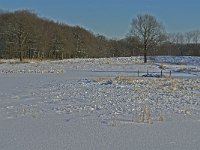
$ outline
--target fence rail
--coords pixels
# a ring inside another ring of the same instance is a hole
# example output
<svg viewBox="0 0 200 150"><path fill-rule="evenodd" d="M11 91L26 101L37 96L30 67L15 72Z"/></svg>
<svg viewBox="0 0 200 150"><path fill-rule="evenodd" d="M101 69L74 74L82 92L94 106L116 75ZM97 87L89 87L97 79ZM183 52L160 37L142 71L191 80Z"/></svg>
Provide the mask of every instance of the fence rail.
<svg viewBox="0 0 200 150"><path fill-rule="evenodd" d="M141 77L160 77L167 76L171 77L172 76L172 72L171 70L169 71L165 71L161 70L160 72L158 71L148 71L150 70L144 71L139 71L141 70L133 71L96 71L98 70L92 72L97 72L101 73L99 72L103 73L102 72L106 73L104 72L113 73L125 73L130 74L134 76Z"/></svg>

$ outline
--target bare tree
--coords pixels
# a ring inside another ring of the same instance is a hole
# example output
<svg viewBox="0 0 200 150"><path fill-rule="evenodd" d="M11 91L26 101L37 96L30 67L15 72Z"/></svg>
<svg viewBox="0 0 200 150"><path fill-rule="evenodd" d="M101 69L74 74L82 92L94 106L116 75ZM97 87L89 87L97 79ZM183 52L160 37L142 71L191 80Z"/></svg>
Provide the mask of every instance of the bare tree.
<svg viewBox="0 0 200 150"><path fill-rule="evenodd" d="M8 52L9 57L13 57L16 55L13 53L18 53L18 55L20 59L21 62L22 60L22 59L26 54L27 49L28 51L28 41L31 40L34 31L32 31L31 24L28 19L29 19L28 12L24 11L17 11L12 14L11 14L9 18L6 19L2 22L1 27L5 29L3 29L4 33L4 39L6 43L6 48ZM24 21L25 19L26 21L26 22Z"/></svg>
<svg viewBox="0 0 200 150"><path fill-rule="evenodd" d="M159 23L155 17L147 14L143 15L139 15L135 18L132 20L131 27L131 32L130 32L132 36L136 37L141 44L140 44L143 51L144 57L144 63L147 63L147 54L150 49L153 48L158 45L165 40L165 32L164 27L160 22Z"/></svg>
<svg viewBox="0 0 200 150"><path fill-rule="evenodd" d="M183 33L179 32L175 33L170 33L168 34L168 38L169 42L176 44L189 44L193 43L194 44L198 44L198 43L200 39L200 31L196 30L192 31Z"/></svg>
<svg viewBox="0 0 200 150"><path fill-rule="evenodd" d="M189 44L192 42L193 33L191 32L186 32L185 35L186 43Z"/></svg>
<svg viewBox="0 0 200 150"><path fill-rule="evenodd" d="M192 31L192 36L193 34L192 38L193 37L192 39L193 43L198 44L200 37L200 31L196 30L197 31Z"/></svg>
<svg viewBox="0 0 200 150"><path fill-rule="evenodd" d="M180 44L184 44L185 42L185 38L183 33L179 32L177 34L176 32L177 43Z"/></svg>
<svg viewBox="0 0 200 150"><path fill-rule="evenodd" d="M177 43L177 38L176 33L168 33L167 37L168 39L167 40L171 43Z"/></svg>

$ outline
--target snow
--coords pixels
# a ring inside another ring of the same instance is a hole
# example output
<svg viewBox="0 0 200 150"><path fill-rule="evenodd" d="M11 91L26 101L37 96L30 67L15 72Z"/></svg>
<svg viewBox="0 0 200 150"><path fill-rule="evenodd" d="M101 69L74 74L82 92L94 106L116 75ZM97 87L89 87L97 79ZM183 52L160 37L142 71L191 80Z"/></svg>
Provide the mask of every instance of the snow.
<svg viewBox="0 0 200 150"><path fill-rule="evenodd" d="M36 150L61 150L65 149L76 150L84 149L91 150L115 150L128 149L149 150L172 149L176 150L199 149L200 145L199 141L200 137L198 130L200 126L200 64L200 57L176 57L161 56L157 57L151 57L149 63L144 65L142 62L142 57L116 58L88 59L74 59L54 61L31 61L31 63L19 63L18 60L1 60L0 69L0 147L4 150L19 150L23 149ZM161 70L161 66L164 76L163 78L147 77L140 77L148 72L158 74ZM141 118L145 111L145 116L142 121ZM169 77L170 69L173 76ZM138 69L141 75L138 78Z"/></svg>

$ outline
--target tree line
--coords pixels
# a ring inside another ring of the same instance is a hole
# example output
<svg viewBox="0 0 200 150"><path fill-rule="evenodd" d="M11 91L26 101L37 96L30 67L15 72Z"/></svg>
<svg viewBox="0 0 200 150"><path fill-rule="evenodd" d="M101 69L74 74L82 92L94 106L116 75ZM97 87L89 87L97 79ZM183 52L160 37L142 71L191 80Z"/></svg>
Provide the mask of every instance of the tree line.
<svg viewBox="0 0 200 150"><path fill-rule="evenodd" d="M124 40L116 40L108 39L104 36L100 35L96 35L93 33L84 29L84 28L77 26L72 27L67 25L63 23L57 22L43 18L38 17L38 15L32 12L25 10L19 10L21 11L9 12L5 12L0 14L0 58L21 58L52 59L74 58L101 57L124 56L130 56L132 52Z"/></svg>
<svg viewBox="0 0 200 150"><path fill-rule="evenodd" d="M139 15L132 20L130 32L126 38L119 40L109 39L102 35L95 34L79 26L70 26L64 23L57 22L44 18L39 17L36 13L26 10L18 10L20 11L8 12L0 12L0 58L20 58L20 60L27 59L58 59L73 58L114 57L124 57L136 55L144 55L145 60L147 55L196 55L200 56L199 49L199 32L195 31L186 33L166 34L164 28L161 23L159 23L155 17L150 15Z"/></svg>
<svg viewBox="0 0 200 150"><path fill-rule="evenodd" d="M168 34L168 38L166 43L164 44L166 45L162 45L160 53L162 53L166 55L170 55L183 56L187 55L196 56L200 56L200 31L198 30L194 30L192 31L186 32L170 33Z"/></svg>

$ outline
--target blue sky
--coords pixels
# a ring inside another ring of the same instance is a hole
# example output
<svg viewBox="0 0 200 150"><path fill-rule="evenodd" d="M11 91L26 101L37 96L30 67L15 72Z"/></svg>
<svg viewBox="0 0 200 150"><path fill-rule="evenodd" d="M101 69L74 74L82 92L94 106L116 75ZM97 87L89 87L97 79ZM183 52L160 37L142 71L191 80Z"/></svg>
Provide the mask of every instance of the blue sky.
<svg viewBox="0 0 200 150"><path fill-rule="evenodd" d="M132 19L139 14L143 14L147 13L156 16L165 26L167 32L181 32L193 30L200 29L200 0L0 0L0 9L5 10L9 10L11 11L21 9L27 9L34 10L39 16L44 17L58 21L63 22L70 25L78 25L83 27L97 34L97 33L105 35L111 38L121 38L125 37L128 33L130 29L130 24Z"/></svg>

